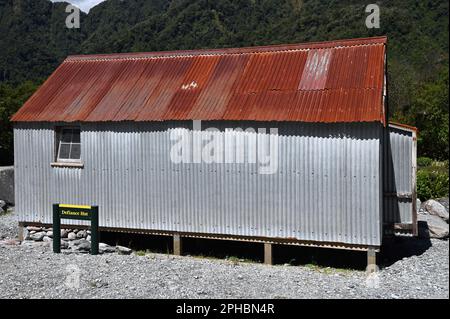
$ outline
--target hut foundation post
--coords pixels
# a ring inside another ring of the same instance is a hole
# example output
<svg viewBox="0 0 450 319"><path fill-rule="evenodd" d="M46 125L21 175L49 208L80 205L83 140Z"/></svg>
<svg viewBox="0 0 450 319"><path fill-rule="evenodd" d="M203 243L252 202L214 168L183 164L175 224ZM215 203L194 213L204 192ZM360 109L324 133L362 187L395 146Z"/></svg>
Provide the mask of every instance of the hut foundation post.
<svg viewBox="0 0 450 319"><path fill-rule="evenodd" d="M272 246L272 244L268 243L264 243L264 264L271 265L273 265Z"/></svg>
<svg viewBox="0 0 450 319"><path fill-rule="evenodd" d="M180 235L179 234L175 234L174 236L173 234L173 247L174 255L181 256L182 254L182 239Z"/></svg>
<svg viewBox="0 0 450 319"><path fill-rule="evenodd" d="M367 271L370 273L375 272L377 267L376 258L376 249L371 247L370 246L367 252Z"/></svg>
<svg viewBox="0 0 450 319"><path fill-rule="evenodd" d="M24 241L25 237L24 239L25 235L24 237L25 226L24 226L21 224L19 224L18 231L18 240L20 241Z"/></svg>

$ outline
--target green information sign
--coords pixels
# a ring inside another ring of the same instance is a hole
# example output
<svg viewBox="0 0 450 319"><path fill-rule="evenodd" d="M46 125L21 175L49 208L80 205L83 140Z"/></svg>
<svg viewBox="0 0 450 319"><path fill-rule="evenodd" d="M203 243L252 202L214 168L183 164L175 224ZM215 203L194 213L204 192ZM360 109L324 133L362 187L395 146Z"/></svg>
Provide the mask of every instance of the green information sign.
<svg viewBox="0 0 450 319"><path fill-rule="evenodd" d="M61 239L61 219L91 220L91 255L98 255L98 206L73 205L63 204L53 204L53 249L54 253L60 253Z"/></svg>

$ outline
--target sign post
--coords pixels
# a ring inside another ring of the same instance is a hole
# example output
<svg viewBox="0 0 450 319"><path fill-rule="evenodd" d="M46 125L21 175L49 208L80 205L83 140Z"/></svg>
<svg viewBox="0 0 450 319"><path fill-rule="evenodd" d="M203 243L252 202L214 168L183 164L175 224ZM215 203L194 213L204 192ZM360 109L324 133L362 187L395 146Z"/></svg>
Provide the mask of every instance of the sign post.
<svg viewBox="0 0 450 319"><path fill-rule="evenodd" d="M57 204L53 204L53 249L54 253L60 253L61 239L61 234L60 221L61 223L59 212L59 205Z"/></svg>
<svg viewBox="0 0 450 319"><path fill-rule="evenodd" d="M98 225L99 225L98 210L98 206L71 205L61 204L53 204L53 249L54 253L60 253L61 239L61 219L69 219L86 220L90 220L91 224L91 255L97 255L99 250Z"/></svg>

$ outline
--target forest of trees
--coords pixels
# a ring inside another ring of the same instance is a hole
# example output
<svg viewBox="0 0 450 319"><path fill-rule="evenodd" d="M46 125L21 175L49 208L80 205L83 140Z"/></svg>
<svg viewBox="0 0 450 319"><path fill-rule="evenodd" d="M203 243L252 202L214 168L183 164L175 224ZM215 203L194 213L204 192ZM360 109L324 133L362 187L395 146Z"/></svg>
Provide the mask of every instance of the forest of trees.
<svg viewBox="0 0 450 319"><path fill-rule="evenodd" d="M366 29L365 22L367 1L333 0L174 0L108 0L95 7L87 14L81 13L81 29L67 29L64 23L66 16L64 3L52 3L47 0L0 0L0 165L13 163L12 130L9 118L50 74L67 55L79 53L100 53L229 47L302 42L382 35L388 35L388 57L389 109L392 119L419 127L419 155L441 160L448 160L449 153L448 140L448 1L430 0L412 0L378 1L381 11L381 27L377 29Z"/></svg>

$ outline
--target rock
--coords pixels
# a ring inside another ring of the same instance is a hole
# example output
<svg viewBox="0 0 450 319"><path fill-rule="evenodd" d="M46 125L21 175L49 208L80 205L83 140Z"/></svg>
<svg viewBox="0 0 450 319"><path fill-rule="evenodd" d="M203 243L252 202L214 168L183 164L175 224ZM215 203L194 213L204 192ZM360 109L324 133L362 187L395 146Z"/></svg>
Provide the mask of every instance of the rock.
<svg viewBox="0 0 450 319"><path fill-rule="evenodd" d="M422 204L422 203L420 199L418 197L416 200L416 210L418 214L421 210Z"/></svg>
<svg viewBox="0 0 450 319"><path fill-rule="evenodd" d="M69 234L68 230L64 229L61 229L60 235L61 233L61 238L67 238L68 234Z"/></svg>
<svg viewBox="0 0 450 319"><path fill-rule="evenodd" d="M24 246L32 247L36 245L33 244L39 244L37 243L33 240L29 239L31 240L24 240L21 245Z"/></svg>
<svg viewBox="0 0 450 319"><path fill-rule="evenodd" d="M13 246L20 245L21 243L20 241L13 239L8 239L6 240L0 240L0 247L5 246Z"/></svg>
<svg viewBox="0 0 450 319"><path fill-rule="evenodd" d="M12 166L8 166L4 167L0 167L0 198L5 202L13 206L14 204L14 167Z"/></svg>
<svg viewBox="0 0 450 319"><path fill-rule="evenodd" d="M77 246L84 240L82 239L76 239L71 241L68 243L72 246Z"/></svg>
<svg viewBox="0 0 450 319"><path fill-rule="evenodd" d="M122 246L117 245L116 248L117 252L122 255L128 255L132 253L132 250L129 248Z"/></svg>
<svg viewBox="0 0 450 319"><path fill-rule="evenodd" d="M42 228L41 227L31 226L27 226L27 230L31 232L37 232L41 231Z"/></svg>
<svg viewBox="0 0 450 319"><path fill-rule="evenodd" d="M28 233L30 234L34 234L38 231L33 230Z"/></svg>
<svg viewBox="0 0 450 319"><path fill-rule="evenodd" d="M26 227L22 227L22 228L18 230L23 232L21 233L23 234L19 234L19 239L20 237L21 235L23 239L24 240L29 240L30 238L30 233Z"/></svg>
<svg viewBox="0 0 450 319"><path fill-rule="evenodd" d="M81 230L77 232L76 237L79 238L85 238L86 236L87 235L85 230Z"/></svg>
<svg viewBox="0 0 450 319"><path fill-rule="evenodd" d="M449 234L449 225L439 217L434 215L422 214L418 214L418 221L425 222L427 223L428 229L428 234L424 234L423 236L427 237L443 239L448 238Z"/></svg>
<svg viewBox="0 0 450 319"><path fill-rule="evenodd" d="M47 235L48 237L53 238L53 231L47 231L46 233L46 237Z"/></svg>
<svg viewBox="0 0 450 319"><path fill-rule="evenodd" d="M2 208L0 208L0 214L6 213L4 212L6 211Z"/></svg>
<svg viewBox="0 0 450 319"><path fill-rule="evenodd" d="M21 245L26 246L31 246L32 242L33 243L35 242L31 240L25 240L23 241L22 241Z"/></svg>
<svg viewBox="0 0 450 319"><path fill-rule="evenodd" d="M45 242L52 242L52 238L51 238L48 236L44 236L42 240Z"/></svg>
<svg viewBox="0 0 450 319"><path fill-rule="evenodd" d="M441 218L448 223L449 217L449 213L442 204L434 200L429 200L424 203L424 208L430 215L437 216Z"/></svg>
<svg viewBox="0 0 450 319"><path fill-rule="evenodd" d="M449 199L448 197L444 197L442 198L436 199L436 201L437 201L444 206L448 213L449 209Z"/></svg>
<svg viewBox="0 0 450 319"><path fill-rule="evenodd" d="M6 207L6 202L4 200L0 200L0 209L2 209Z"/></svg>
<svg viewBox="0 0 450 319"><path fill-rule="evenodd" d="M110 246L101 250L104 252L109 253L115 253L117 251L116 247L112 246Z"/></svg>
<svg viewBox="0 0 450 319"><path fill-rule="evenodd" d="M68 249L69 247L69 243L66 241L61 240L61 244L60 245L61 249Z"/></svg>
<svg viewBox="0 0 450 319"><path fill-rule="evenodd" d="M77 246L77 250L82 251L90 251L91 247L91 243L86 240L80 240L80 241Z"/></svg>
<svg viewBox="0 0 450 319"><path fill-rule="evenodd" d="M112 253L116 252L116 247L110 246L108 245L103 243L99 243L99 253L103 254L104 253Z"/></svg>
<svg viewBox="0 0 450 319"><path fill-rule="evenodd" d="M38 232L34 233L30 235L30 239L36 241L42 241L45 235L45 232Z"/></svg>
<svg viewBox="0 0 450 319"><path fill-rule="evenodd" d="M106 282L98 282L95 284L96 288L98 288L107 287L108 285L108 283Z"/></svg>
<svg viewBox="0 0 450 319"><path fill-rule="evenodd" d="M42 242L44 241L37 242L33 240L24 240L26 241L22 241L21 245L33 248L38 247L47 247L49 246L49 242Z"/></svg>
<svg viewBox="0 0 450 319"><path fill-rule="evenodd" d="M68 237L69 240L75 240L77 237L75 233L74 232L70 232L67 237Z"/></svg>
<svg viewBox="0 0 450 319"><path fill-rule="evenodd" d="M86 240L91 241L91 236L89 235L87 235Z"/></svg>

